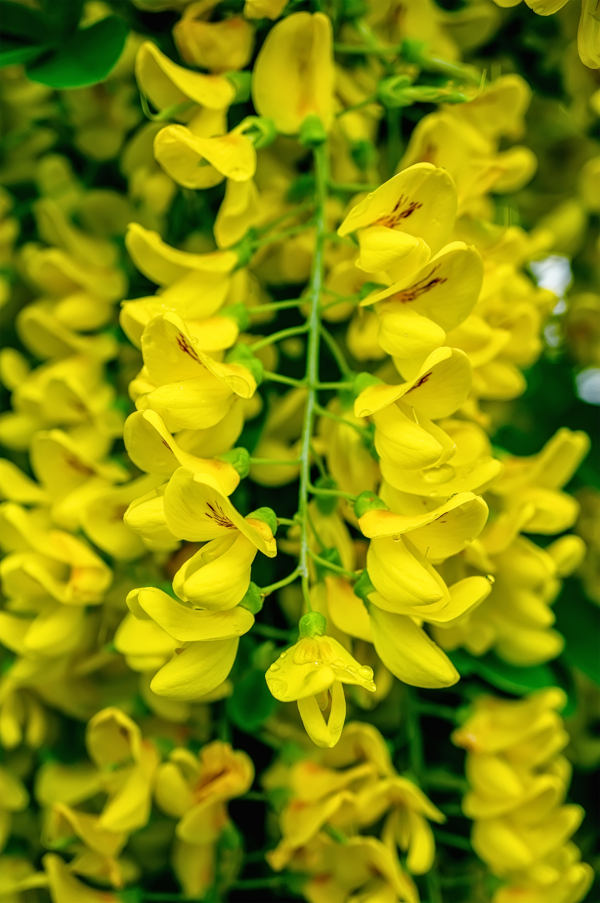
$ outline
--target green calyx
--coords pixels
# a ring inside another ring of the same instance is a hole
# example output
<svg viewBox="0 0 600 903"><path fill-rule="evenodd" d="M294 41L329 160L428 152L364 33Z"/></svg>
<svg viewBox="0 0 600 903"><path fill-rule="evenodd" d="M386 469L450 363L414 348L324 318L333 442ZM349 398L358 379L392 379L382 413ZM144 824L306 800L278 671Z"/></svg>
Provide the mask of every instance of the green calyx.
<svg viewBox="0 0 600 903"><path fill-rule="evenodd" d="M369 511L374 510L384 510L388 507L373 491L363 491L357 498L354 504L354 512L357 518L359 518Z"/></svg>
<svg viewBox="0 0 600 903"><path fill-rule="evenodd" d="M360 598L366 606L369 604L369 595L375 591L375 588L370 579L367 571L365 568L355 583L353 589L354 594Z"/></svg>
<svg viewBox="0 0 600 903"><path fill-rule="evenodd" d="M316 114L311 114L305 118L300 127L299 138L300 143L304 146L314 148L324 144L327 139L327 134L322 122Z"/></svg>
<svg viewBox="0 0 600 903"><path fill-rule="evenodd" d="M327 625L327 621L325 617L318 612L312 611L303 615L300 620L298 625L300 638L306 638L322 636L326 633Z"/></svg>
<svg viewBox="0 0 600 903"><path fill-rule="evenodd" d="M259 588L255 583L251 582L243 598L239 604L242 607L248 610L251 614L255 615L263 608L264 598Z"/></svg>
<svg viewBox="0 0 600 903"><path fill-rule="evenodd" d="M278 523L276 514L271 507L262 507L250 513L247 517L266 523L274 536L276 535Z"/></svg>
<svg viewBox="0 0 600 903"><path fill-rule="evenodd" d="M381 385L383 381L368 372L361 372L353 379L353 392L357 398L365 389L375 385Z"/></svg>
<svg viewBox="0 0 600 903"><path fill-rule="evenodd" d="M241 364L249 370L256 381L257 385L261 383L263 379L264 369L262 363L246 345L238 344L228 353L225 359L227 363L234 363Z"/></svg>
<svg viewBox="0 0 600 903"><path fill-rule="evenodd" d="M240 476L243 479L248 476L250 469L250 455L247 449L242 447L238 447L230 450L219 456L219 459L231 464Z"/></svg>

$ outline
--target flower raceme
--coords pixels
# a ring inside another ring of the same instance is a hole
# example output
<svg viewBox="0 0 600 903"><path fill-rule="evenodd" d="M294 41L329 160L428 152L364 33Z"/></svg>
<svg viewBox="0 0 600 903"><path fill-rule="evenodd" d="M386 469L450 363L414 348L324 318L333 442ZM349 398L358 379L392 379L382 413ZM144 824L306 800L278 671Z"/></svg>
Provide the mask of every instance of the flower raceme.
<svg viewBox="0 0 600 903"><path fill-rule="evenodd" d="M470 789L463 801L463 811L474 820L472 839L476 852L505 883L494 895L494 903L509 903L513 900L561 900L576 903L584 898L593 878L591 868L579 861L579 852L570 839L584 815L580 807L563 804L572 769L561 753L569 739L559 713L567 701L562 691L552 688L532 694L519 702L482 696L477 699L468 718L453 734L453 742L467 750L466 768Z"/></svg>
<svg viewBox="0 0 600 903"><path fill-rule="evenodd" d="M334 638L325 635L326 619L315 611L304 616L299 625L300 637L296 644L282 653L270 667L266 675L267 684L272 694L281 701L296 701L301 719L310 737L317 746L333 747L339 739L345 721L346 705L342 684L351 684L361 686L373 693L375 689L372 668L360 665ZM328 708L329 712L326 722L322 712Z"/></svg>
<svg viewBox="0 0 600 903"><path fill-rule="evenodd" d="M593 212L597 153L589 133L574 220L550 215L531 232L513 223L535 221L536 184L522 200L518 192L537 168L525 117L533 91L518 74L482 77L461 55L492 38L501 13L490 3L449 12L429 2L338 6L335 16L285 8L281 0L249 0L235 11L212 0L134 0L138 28L108 84L56 95L12 66L0 73L0 107L15 119L18 153L3 141L2 172L9 189L0 195L0 317L24 348L0 351L0 377L13 409L1 415L0 524L2 607L0 614L0 797L0 895L16 899L45 887L56 903L115 903L120 894L168 894L172 874L185 897L217 900L264 880L237 874L244 854L236 813L268 805L278 832L266 860L278 874L264 879L314 903L408 903L462 895L461 875L445 874L452 834L442 830L447 759L418 724L461 723L466 709L440 702L463 697L457 665L489 652L518 670L551 661L564 646L551 609L563 580L582 560L583 542L569 533L579 509L565 488L590 444L583 433L562 429L536 454L524 459L492 446L498 425L522 415L507 405L526 388L523 372L539 358L557 297L534 281L529 264L575 240ZM561 692L551 689L518 702L477 697L453 738L468 749L464 813L474 821L473 847L501 882L493 903L579 903L591 879L571 839L582 812L566 801L569 778ZM225 742L231 729L277 751L257 793L251 759ZM576 146L599 99L587 88L564 147ZM593 307L582 283L593 254L573 267L583 307ZM73 134L77 165L47 148ZM128 187L122 192L96 184L108 172ZM17 850L38 850L41 843L40 869ZM551 169L539 140L541 181ZM592 59L594 30L588 27L583 45ZM567 98L577 77L568 69L563 80ZM84 167L82 153L103 167ZM440 809L423 792L438 792Z"/></svg>

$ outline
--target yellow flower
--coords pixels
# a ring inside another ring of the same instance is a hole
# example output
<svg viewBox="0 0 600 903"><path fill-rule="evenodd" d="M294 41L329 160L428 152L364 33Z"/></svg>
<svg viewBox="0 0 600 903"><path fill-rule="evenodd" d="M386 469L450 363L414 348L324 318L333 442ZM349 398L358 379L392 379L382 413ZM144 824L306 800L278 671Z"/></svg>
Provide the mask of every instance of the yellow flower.
<svg viewBox="0 0 600 903"><path fill-rule="evenodd" d="M346 706L342 684L354 684L373 692L375 688L372 669L366 666L361 666L340 643L325 634L326 623L324 617L315 612L304 616L300 622L300 638L296 644L282 653L266 672L267 685L275 698L282 702L296 701L301 718L308 734L316 745L330 747L336 744L341 734L345 720ZM330 710L326 723L323 712L330 701Z"/></svg>
<svg viewBox="0 0 600 903"><path fill-rule="evenodd" d="M389 282L404 280L410 285L413 277L448 240L452 231L456 214L456 188L447 172L428 163L420 163L409 167L391 178L351 209L337 231L342 237L357 231L360 249L357 265L368 272L383 276Z"/></svg>
<svg viewBox="0 0 600 903"><path fill-rule="evenodd" d="M178 50L183 60L190 65L202 67L217 73L245 68L252 54L254 39L254 28L240 16L232 16L216 22L205 21L205 15L211 11L204 0L192 3L185 8L181 18L173 28L173 37Z"/></svg>
<svg viewBox="0 0 600 903"><path fill-rule="evenodd" d="M216 243L219 248L226 248L239 242L251 228L259 224L264 217L263 206L263 199L253 179L249 178L241 181L228 178L226 186L225 195L215 219L214 228L214 234Z"/></svg>
<svg viewBox="0 0 600 903"><path fill-rule="evenodd" d="M155 587L148 587L134 590L127 596L127 603L135 617L143 621L150 619L178 644L172 656L158 671L152 680L150 687L156 694L184 700L199 699L216 689L227 677L235 660L240 636L249 631L254 623L253 615L246 609L238 606L224 611L199 610L183 604Z"/></svg>
<svg viewBox="0 0 600 903"><path fill-rule="evenodd" d="M365 899L377 903L385 901L398 901L402 903L418 903L418 893L410 878L403 872L396 857L389 848L376 838L356 836L348 839L347 843L340 844L328 838L320 838L315 842L312 860L308 860L315 876L307 884L305 892L311 903L329 903L333 900Z"/></svg>
<svg viewBox="0 0 600 903"><path fill-rule="evenodd" d="M185 451L166 428L161 416L151 409L132 413L124 424L123 438L130 458L141 470L165 479L172 476L180 467L216 486L226 495L230 495L239 484L239 474L229 462L215 458L200 458Z"/></svg>
<svg viewBox="0 0 600 903"><path fill-rule="evenodd" d="M131 832L146 825L150 814L152 793L156 770L159 764L159 755L153 743L143 739L139 726L115 706L98 711L88 723L86 734L86 745L91 758L101 772L103 788L109 797L100 814L99 824L102 828L115 832Z"/></svg>
<svg viewBox="0 0 600 903"><path fill-rule="evenodd" d="M29 800L27 791L19 778L13 774L7 767L0 767L0 851L3 850L11 832L11 813L22 811L27 808Z"/></svg>
<svg viewBox="0 0 600 903"><path fill-rule="evenodd" d="M254 775L252 761L244 752L234 751L228 743L215 741L201 748L198 756L183 748L174 749L169 756L169 760L159 767L155 790L157 804L168 814L177 818L176 835L183 841L193 844L206 844L215 842L228 820L225 801L243 795L250 788Z"/></svg>
<svg viewBox="0 0 600 903"><path fill-rule="evenodd" d="M202 350L191 329L175 314L167 313L152 319L144 329L141 342L145 367L130 388L139 410L152 410L161 416L168 430L207 428L215 425L225 417L237 397L248 399L254 394L257 385L255 377L249 368L239 363L221 363Z"/></svg>
<svg viewBox="0 0 600 903"><path fill-rule="evenodd" d="M394 364L406 377L419 366L431 351L445 343L447 333L465 319L477 301L483 278L483 263L476 249L461 242L452 242L431 258L429 262L415 274L396 281L385 289L371 293L361 302L362 306L375 304L379 323L378 341L382 349L394 358Z"/></svg>
<svg viewBox="0 0 600 903"><path fill-rule="evenodd" d="M176 537L190 541L205 541L218 539L227 536L231 537L240 533L256 548L268 557L275 557L277 551L276 542L271 528L261 516L261 508L244 518L229 500L217 487L181 467L170 480L165 492L165 516L169 528ZM262 509L271 514L270 509Z"/></svg>
<svg viewBox="0 0 600 903"><path fill-rule="evenodd" d="M104 890L100 890L90 887L78 879L61 859L56 854L46 854L42 860L47 875L50 892L54 903L119 903L117 894Z"/></svg>
<svg viewBox="0 0 600 903"><path fill-rule="evenodd" d="M355 401L354 412L357 417L371 416L375 424L375 446L382 460L391 462L392 468L416 469L445 463L454 450L451 440L432 420L451 415L467 398L471 383L471 370L467 356L459 350L443 347L435 350L428 356L411 378L402 384L392 385L378 382L370 385L361 392Z"/></svg>
<svg viewBox="0 0 600 903"><path fill-rule="evenodd" d="M257 547L241 532L237 532L233 535L221 537L208 542L182 565L176 573L173 580L173 589L182 600L211 610L224 610L234 607L243 599L250 582L251 565L258 551Z"/></svg>
<svg viewBox="0 0 600 903"><path fill-rule="evenodd" d="M169 286L182 277L189 277L197 273L201 281L195 286L196 290L203 280L214 275L219 276L228 275L238 263L238 255L232 251L220 251L203 254L199 254L178 250L164 243L158 233L144 228L136 223L130 223L125 239L128 252L137 268L152 281L162 286Z"/></svg>
<svg viewBox="0 0 600 903"><path fill-rule="evenodd" d="M276 19L280 16L286 4L286 0L245 0L244 11L244 16L251 19L262 18Z"/></svg>
<svg viewBox="0 0 600 903"><path fill-rule="evenodd" d="M333 101L334 72L332 46L332 29L330 19L322 13L295 12L284 18L270 30L260 50L253 69L252 82L252 96L256 109L261 115L272 119L278 131L285 135L297 133L307 116L317 115L327 130L332 123L334 107Z"/></svg>
<svg viewBox="0 0 600 903"><path fill-rule="evenodd" d="M211 187L220 183L225 178L238 182L245 182L252 178L256 169L256 153L253 143L244 133L244 123L228 133L214 137L195 134L193 130L182 125L168 125L155 136L154 151L157 162L174 181L186 188L199 189Z"/></svg>
<svg viewBox="0 0 600 903"><path fill-rule="evenodd" d="M515 513L527 507L530 513L521 528L527 532L548 534L559 533L572 526L577 517L578 507L576 500L559 490L570 478L589 449L590 441L586 433L563 428L558 431L539 453L527 458L509 457L504 460L503 473L494 485L494 492L502 497L505 505Z"/></svg>
<svg viewBox="0 0 600 903"><path fill-rule="evenodd" d="M168 112L171 117L179 121L188 122L203 108L213 111L225 111L233 101L236 94L234 84L222 75L208 75L192 71L178 65L172 61L150 42L146 42L141 45L136 57L135 72L140 89L149 99L159 112Z"/></svg>

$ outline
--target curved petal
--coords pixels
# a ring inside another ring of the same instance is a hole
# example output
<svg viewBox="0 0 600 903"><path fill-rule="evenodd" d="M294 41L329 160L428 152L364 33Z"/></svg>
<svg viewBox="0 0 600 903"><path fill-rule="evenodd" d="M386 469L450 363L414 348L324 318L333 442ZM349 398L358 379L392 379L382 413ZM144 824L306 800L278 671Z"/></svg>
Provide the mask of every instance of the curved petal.
<svg viewBox="0 0 600 903"><path fill-rule="evenodd" d="M187 700L198 700L214 690L227 678L235 660L239 639L235 637L230 639L193 643L177 654L158 671L152 680L150 686L151 690L158 695Z"/></svg>
<svg viewBox="0 0 600 903"><path fill-rule="evenodd" d="M450 686L456 683L460 676L445 654L410 617L385 612L373 605L370 609L374 644L377 652L384 664L397 678L410 685L426 688L437 688Z"/></svg>

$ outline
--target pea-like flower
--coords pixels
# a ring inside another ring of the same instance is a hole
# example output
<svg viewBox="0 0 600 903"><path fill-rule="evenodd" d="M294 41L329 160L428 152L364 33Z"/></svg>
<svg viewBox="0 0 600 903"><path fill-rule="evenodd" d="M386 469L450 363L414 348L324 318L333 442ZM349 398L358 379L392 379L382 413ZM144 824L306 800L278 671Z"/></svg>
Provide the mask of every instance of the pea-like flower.
<svg viewBox="0 0 600 903"><path fill-rule="evenodd" d="M346 705L343 687L344 683L363 687L371 692L376 690L371 667L361 665L338 641L325 634L326 619L315 611L303 616L299 623L300 637L297 643L283 652L267 671L266 678L267 684L274 698L284 702L296 701L300 715L307 732L315 744L322 747L332 747L338 742L345 721ZM324 717L324 710L330 705L327 723Z"/></svg>

